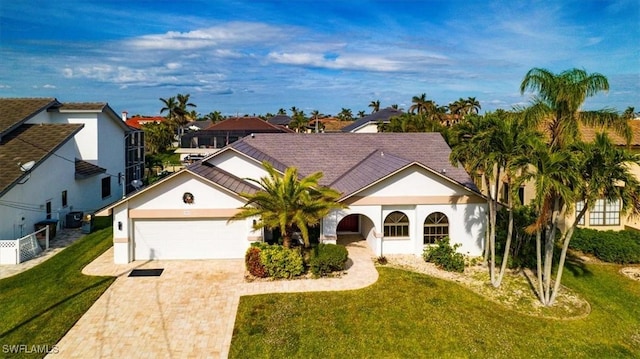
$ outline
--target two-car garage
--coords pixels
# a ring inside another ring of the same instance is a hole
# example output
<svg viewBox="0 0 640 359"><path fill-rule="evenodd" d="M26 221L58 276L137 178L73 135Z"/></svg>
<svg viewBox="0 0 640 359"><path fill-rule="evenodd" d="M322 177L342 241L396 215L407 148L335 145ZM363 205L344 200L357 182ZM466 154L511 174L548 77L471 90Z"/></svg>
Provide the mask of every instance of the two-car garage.
<svg viewBox="0 0 640 359"><path fill-rule="evenodd" d="M133 220L133 244L134 260L201 259L216 259L243 258L249 243L247 236L246 221L239 221L227 222L227 218L189 219L142 219L138 218Z"/></svg>

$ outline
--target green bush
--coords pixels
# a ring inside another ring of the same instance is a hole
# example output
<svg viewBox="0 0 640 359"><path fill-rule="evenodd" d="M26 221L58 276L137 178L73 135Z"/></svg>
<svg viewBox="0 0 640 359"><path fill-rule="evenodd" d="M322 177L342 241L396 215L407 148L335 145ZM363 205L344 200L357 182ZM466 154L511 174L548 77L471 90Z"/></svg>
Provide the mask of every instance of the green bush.
<svg viewBox="0 0 640 359"><path fill-rule="evenodd" d="M256 277L263 278L268 276L267 272L265 267L261 260L261 255L262 249L257 246L251 246L247 251L245 255L245 262L246 268L250 274Z"/></svg>
<svg viewBox="0 0 640 359"><path fill-rule="evenodd" d="M304 268L302 256L299 250L289 249L279 245L271 245L261 250L260 259L266 270L269 277L276 278L291 278L300 275L304 272Z"/></svg>
<svg viewBox="0 0 640 359"><path fill-rule="evenodd" d="M447 271L463 272L465 264L464 256L460 253L456 253L456 249L461 246L458 244L452 246L449 242L449 238L447 236L441 240L437 241L435 246L426 247L423 254L425 261L434 263L438 267Z"/></svg>
<svg viewBox="0 0 640 359"><path fill-rule="evenodd" d="M640 233L628 230L618 231L602 231L578 228L576 229L569 246L572 249L580 251L584 253L591 254L602 261L621 264L640 263Z"/></svg>
<svg viewBox="0 0 640 359"><path fill-rule="evenodd" d="M310 270L314 275L323 276L335 271L344 269L344 265L348 258L348 251L344 246L332 244L326 244L320 243L311 252L309 263Z"/></svg>

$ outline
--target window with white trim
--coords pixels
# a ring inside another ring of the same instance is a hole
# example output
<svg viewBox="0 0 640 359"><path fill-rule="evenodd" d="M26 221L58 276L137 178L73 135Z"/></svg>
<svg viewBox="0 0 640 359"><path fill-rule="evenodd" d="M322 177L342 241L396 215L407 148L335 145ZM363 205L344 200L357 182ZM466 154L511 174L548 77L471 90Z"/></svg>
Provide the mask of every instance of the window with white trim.
<svg viewBox="0 0 640 359"><path fill-rule="evenodd" d="M445 214L438 212L434 212L428 216L425 220L424 225L424 245L435 244L437 240L439 240L449 235L449 224L447 216Z"/></svg>
<svg viewBox="0 0 640 359"><path fill-rule="evenodd" d="M584 207L584 202L582 201L577 201L575 207L575 214L576 220L578 215L581 212ZM585 223L585 217L584 215L578 223L578 225L584 225Z"/></svg>
<svg viewBox="0 0 640 359"><path fill-rule="evenodd" d="M409 219L404 213L397 211L391 213L385 218L384 223L384 237L394 237L398 238L403 237L409 237Z"/></svg>
<svg viewBox="0 0 640 359"><path fill-rule="evenodd" d="M593 226L611 226L620 225L620 200L618 199L612 201L608 201L604 199L598 199L595 204L589 215L589 224Z"/></svg>

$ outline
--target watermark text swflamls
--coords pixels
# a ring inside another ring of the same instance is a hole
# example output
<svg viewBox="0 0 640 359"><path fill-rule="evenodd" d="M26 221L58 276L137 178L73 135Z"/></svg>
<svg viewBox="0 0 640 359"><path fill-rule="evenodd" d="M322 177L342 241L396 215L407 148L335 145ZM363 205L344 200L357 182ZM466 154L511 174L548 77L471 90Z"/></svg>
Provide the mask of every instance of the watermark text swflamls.
<svg viewBox="0 0 640 359"><path fill-rule="evenodd" d="M12 345L8 344L2 345L2 353L7 354L58 354L59 350L58 346L54 345L38 345L16 344Z"/></svg>

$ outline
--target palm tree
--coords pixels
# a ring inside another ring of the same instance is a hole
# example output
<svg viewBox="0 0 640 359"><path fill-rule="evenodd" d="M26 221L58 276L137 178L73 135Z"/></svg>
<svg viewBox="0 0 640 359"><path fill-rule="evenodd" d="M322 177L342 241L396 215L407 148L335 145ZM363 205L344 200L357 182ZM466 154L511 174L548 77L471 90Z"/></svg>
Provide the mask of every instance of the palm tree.
<svg viewBox="0 0 640 359"><path fill-rule="evenodd" d="M360 110L359 112L358 110L358 118L362 118L366 116L366 114L364 110Z"/></svg>
<svg viewBox="0 0 640 359"><path fill-rule="evenodd" d="M635 108L630 106L626 108L622 115L622 118L628 121L629 120L634 120L637 116L638 118L638 113L635 112Z"/></svg>
<svg viewBox="0 0 640 359"><path fill-rule="evenodd" d="M171 145L173 131L166 123L162 122L159 123L153 122L145 124L141 126L144 132L144 136L145 148L147 152L151 154L155 154L163 151Z"/></svg>
<svg viewBox="0 0 640 359"><path fill-rule="evenodd" d="M280 108L277 113L279 115L286 115L286 110L284 108Z"/></svg>
<svg viewBox="0 0 640 359"><path fill-rule="evenodd" d="M394 109L398 109L399 107L399 105L397 104L392 104L390 107Z"/></svg>
<svg viewBox="0 0 640 359"><path fill-rule="evenodd" d="M479 101L477 101L475 97L468 97L465 101L465 115L468 114L478 114L480 109L481 109L481 105Z"/></svg>
<svg viewBox="0 0 640 359"><path fill-rule="evenodd" d="M554 244L561 214L566 217L571 212L572 204L580 197L580 188L587 183L577 170L584 171L578 164L575 153L570 150L579 139L579 124L607 127L624 136L630 142L632 134L629 124L625 118L610 110L580 111L585 99L609 88L608 79L599 73L589 74L583 69L572 69L556 74L542 68L533 68L525 76L520 87L521 93L530 90L538 93L533 99L532 106L525 110L525 115L532 124L537 127L544 123L550 141L542 146L530 158L536 173L528 176L536 179L536 193L535 204L538 210L538 219L529 229L536 232L537 249L539 252L541 232L545 229L545 246L544 269L541 268L541 255L538 255L538 275L540 299L544 305L551 306L555 297L550 286ZM570 240L569 232L561 233L565 246ZM555 287L559 289L561 274L556 279ZM564 260L558 268L559 273L563 271Z"/></svg>
<svg viewBox="0 0 640 359"><path fill-rule="evenodd" d="M376 101L371 101L371 103L367 106L372 108L372 113L378 112L380 109L380 101L378 100L374 100Z"/></svg>
<svg viewBox="0 0 640 359"><path fill-rule="evenodd" d="M583 207L577 215L573 224L563 236L562 241L562 249L559 261L559 268L563 268L565 262L568 246L575 229L585 215L587 208L592 210L598 200L603 200L608 203L620 201L620 213L622 217L630 212L634 215L640 214L640 183L630 169L631 164L640 165L640 155L615 146L605 133L598 133L593 143L587 143L577 142L572 149L578 158L581 181L575 185L576 199L584 203ZM553 305L559 289L562 276L562 270L557 270L555 284L547 305ZM545 288L548 294L549 288Z"/></svg>
<svg viewBox="0 0 640 359"><path fill-rule="evenodd" d="M205 120L209 120L213 122L214 124L223 120L224 118L220 111L214 111L204 116L204 117Z"/></svg>
<svg viewBox="0 0 640 359"><path fill-rule="evenodd" d="M426 95L426 93L423 93L419 96L413 96L412 100L412 104L409 109L410 114L411 113L424 113L429 111L434 105L433 101L429 100L427 100Z"/></svg>
<svg viewBox="0 0 640 359"><path fill-rule="evenodd" d="M297 107L293 106L290 109L290 110L292 113L292 117L296 115L299 111L299 109Z"/></svg>
<svg viewBox="0 0 640 359"><path fill-rule="evenodd" d="M301 132L302 129L303 133L306 129L308 125L309 121L305 116L303 111L297 111L292 118L291 122L289 123L289 127L297 132Z"/></svg>
<svg viewBox="0 0 640 359"><path fill-rule="evenodd" d="M555 149L565 147L579 137L579 124L596 125L610 128L630 141L632 135L630 127L625 119L617 115L614 111L606 109L595 111L581 111L582 106L587 98L603 91L608 91L609 85L606 77L598 73L588 74L585 70L577 69L566 70L559 74L555 74L545 69L533 68L525 75L520 87L522 95L527 89L537 93L529 110L531 120L538 124L544 122L550 137L550 146Z"/></svg>
<svg viewBox="0 0 640 359"><path fill-rule="evenodd" d="M352 110L347 108L342 108L340 113L336 116L342 121L353 121L353 117Z"/></svg>
<svg viewBox="0 0 640 359"><path fill-rule="evenodd" d="M254 223L254 230L264 228L272 229L279 228L283 236L283 246L291 248L291 236L296 228L300 230L306 247L309 247L309 227L317 225L331 210L345 208L343 204L337 202L341 194L335 190L317 184L323 175L320 171L300 179L296 167L288 167L282 175L268 162L263 162L263 166L269 175L258 180L248 179L262 188L254 194L244 193L240 195L248 201L237 214L230 218L230 221L256 217L260 219Z"/></svg>
<svg viewBox="0 0 640 359"><path fill-rule="evenodd" d="M160 111L160 115L166 111L168 112L166 116L166 117L169 121L173 120L176 115L176 111L178 110L178 102L176 102L176 98L174 97L170 97L166 99L161 98L159 99L163 104L163 106Z"/></svg>

